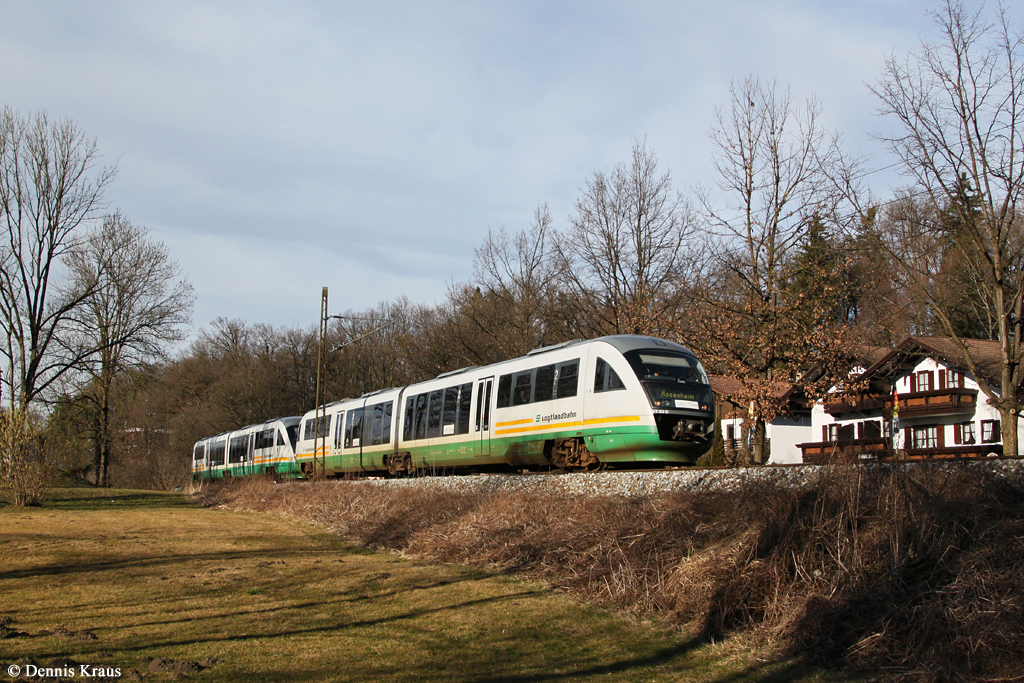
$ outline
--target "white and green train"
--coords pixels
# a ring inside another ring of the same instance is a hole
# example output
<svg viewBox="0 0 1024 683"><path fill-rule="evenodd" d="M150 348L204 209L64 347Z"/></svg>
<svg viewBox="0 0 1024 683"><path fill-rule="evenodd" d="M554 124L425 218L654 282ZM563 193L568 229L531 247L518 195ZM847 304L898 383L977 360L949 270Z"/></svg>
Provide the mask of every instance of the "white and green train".
<svg viewBox="0 0 1024 683"><path fill-rule="evenodd" d="M466 368L411 386L387 389L323 406L300 417L283 418L202 439L194 445L193 472L197 478L217 478L258 473L301 477L322 470L329 474L400 474L421 471L483 471L499 469L594 469L604 466L664 466L692 464L712 446L715 426L714 403L708 378L697 356L681 345L654 337L622 335L575 341L535 350L523 357L483 367Z"/></svg>

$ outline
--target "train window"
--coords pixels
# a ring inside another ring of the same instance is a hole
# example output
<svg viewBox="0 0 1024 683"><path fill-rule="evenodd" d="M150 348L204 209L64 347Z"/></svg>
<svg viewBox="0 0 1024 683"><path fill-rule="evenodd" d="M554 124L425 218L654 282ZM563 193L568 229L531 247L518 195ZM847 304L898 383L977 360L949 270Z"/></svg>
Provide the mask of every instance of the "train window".
<svg viewBox="0 0 1024 683"><path fill-rule="evenodd" d="M519 373L515 376L515 386L513 394L513 405L522 405L530 403L532 395L533 370Z"/></svg>
<svg viewBox="0 0 1024 683"><path fill-rule="evenodd" d="M382 442L382 436L383 424L382 426L384 408L384 404L377 404L373 406L373 416L372 421L370 445L380 445Z"/></svg>
<svg viewBox="0 0 1024 683"><path fill-rule="evenodd" d="M263 449L273 447L274 443L274 429L266 429L256 433L254 447L256 449Z"/></svg>
<svg viewBox="0 0 1024 683"><path fill-rule="evenodd" d="M384 404L383 422L382 439L382 443L387 444L391 443L391 432L393 409L394 401L389 401Z"/></svg>
<svg viewBox="0 0 1024 683"><path fill-rule="evenodd" d="M596 366L594 392L600 392L623 389L624 385L615 370L605 361L599 357Z"/></svg>
<svg viewBox="0 0 1024 683"><path fill-rule="evenodd" d="M336 425L334 443L334 448L342 448L345 429L341 426L344 424L344 411L336 413L335 423Z"/></svg>
<svg viewBox="0 0 1024 683"><path fill-rule="evenodd" d="M285 444L285 437L283 432L279 430L277 433L277 446L284 446Z"/></svg>
<svg viewBox="0 0 1024 683"><path fill-rule="evenodd" d="M294 449L296 445L298 438L298 432L299 426L297 425L287 427L287 431L290 443L292 448Z"/></svg>
<svg viewBox="0 0 1024 683"><path fill-rule="evenodd" d="M199 461L203 460L205 451L205 445L197 445L194 450L194 460Z"/></svg>
<svg viewBox="0 0 1024 683"><path fill-rule="evenodd" d="M458 404L459 386L454 386L445 389L443 408L443 427L442 434L446 436L455 435Z"/></svg>
<svg viewBox="0 0 1024 683"><path fill-rule="evenodd" d="M209 451L209 462L210 466L222 466L224 463L225 447L226 445L224 441L218 441L210 446Z"/></svg>
<svg viewBox="0 0 1024 683"><path fill-rule="evenodd" d="M364 447L372 445L372 434L373 412L374 406L366 406L364 410L364 418L362 422L361 439L360 443Z"/></svg>
<svg viewBox="0 0 1024 683"><path fill-rule="evenodd" d="M534 401L537 402L550 400L554 398L556 367L553 363L552 365L542 366L536 370L536 383L534 393Z"/></svg>
<svg viewBox="0 0 1024 683"><path fill-rule="evenodd" d="M326 419L322 416L318 416L305 420L304 440L309 440L318 437L326 437L330 435L331 415L327 415Z"/></svg>
<svg viewBox="0 0 1024 683"><path fill-rule="evenodd" d="M578 372L579 360L559 364L557 378L557 398L573 397L577 395L578 383Z"/></svg>
<svg viewBox="0 0 1024 683"><path fill-rule="evenodd" d="M413 424L415 413L415 396L410 396L407 398L403 428L403 440L408 441L413 439Z"/></svg>
<svg viewBox="0 0 1024 683"><path fill-rule="evenodd" d="M459 401L459 407L456 434L469 434L470 414L472 395L472 383L467 383L460 386Z"/></svg>
<svg viewBox="0 0 1024 683"><path fill-rule="evenodd" d="M240 463L245 462L248 448L248 436L244 435L230 439L230 445L228 455L228 459L229 463Z"/></svg>
<svg viewBox="0 0 1024 683"><path fill-rule="evenodd" d="M490 406L490 402L492 385L490 379L486 383L486 390L484 396L484 404L483 417L481 427L483 431L489 431Z"/></svg>
<svg viewBox="0 0 1024 683"><path fill-rule="evenodd" d="M416 396L415 439L421 439L426 438L427 426L427 415L429 394L424 393Z"/></svg>
<svg viewBox="0 0 1024 683"><path fill-rule="evenodd" d="M682 353L671 351L631 351L626 353L625 357L632 367L637 377L642 380L656 380L672 382L678 382L708 384L707 378L702 366L696 358Z"/></svg>
<svg viewBox="0 0 1024 683"><path fill-rule="evenodd" d="M484 393L484 383L481 383L478 388L477 397L477 406L476 417L477 431L480 430L482 410L484 403L483 397Z"/></svg>
<svg viewBox="0 0 1024 683"><path fill-rule="evenodd" d="M363 409L349 410L345 430L345 448L355 448L360 446L361 442L363 415Z"/></svg>
<svg viewBox="0 0 1024 683"><path fill-rule="evenodd" d="M497 396L497 407L500 408L508 407L511 403L512 374L501 376L498 383Z"/></svg>
<svg viewBox="0 0 1024 683"><path fill-rule="evenodd" d="M443 404L443 390L439 389L430 393L427 430L427 438L434 438L441 435L441 423Z"/></svg>

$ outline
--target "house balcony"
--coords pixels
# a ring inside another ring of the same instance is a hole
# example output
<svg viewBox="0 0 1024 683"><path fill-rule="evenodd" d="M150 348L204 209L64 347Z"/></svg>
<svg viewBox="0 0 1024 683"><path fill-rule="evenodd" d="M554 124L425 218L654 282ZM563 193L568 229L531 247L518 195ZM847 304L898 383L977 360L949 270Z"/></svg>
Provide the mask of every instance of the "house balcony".
<svg viewBox="0 0 1024 683"><path fill-rule="evenodd" d="M837 415L847 413L865 413L873 411L891 410L892 402L891 396L860 394L847 396L837 400L826 400L824 405L825 411L831 415Z"/></svg>
<svg viewBox="0 0 1024 683"><path fill-rule="evenodd" d="M932 391L898 394L900 418L927 417L946 414L973 413L976 408L978 391L973 389L949 388ZM827 413L834 416L850 413L891 412L893 405L892 395L873 395L861 394L824 402L824 408Z"/></svg>
<svg viewBox="0 0 1024 683"><path fill-rule="evenodd" d="M891 440L884 437L801 443L796 446L801 449L804 463L822 464L831 461L848 462L864 458L878 458L891 451Z"/></svg>
<svg viewBox="0 0 1024 683"><path fill-rule="evenodd" d="M804 464L824 464L830 462L852 462L870 459L875 460L892 460L896 458L911 460L926 460L966 458L982 458L994 455L1002 455L1002 443L960 445L951 447L917 448L894 451L890 439L883 437L837 441L813 442L798 444L802 451Z"/></svg>
<svg viewBox="0 0 1024 683"><path fill-rule="evenodd" d="M901 419L960 413L973 414L977 406L978 390L957 388L948 388L935 391L917 392L899 395L899 414ZM888 402L891 407L892 402L891 397Z"/></svg>

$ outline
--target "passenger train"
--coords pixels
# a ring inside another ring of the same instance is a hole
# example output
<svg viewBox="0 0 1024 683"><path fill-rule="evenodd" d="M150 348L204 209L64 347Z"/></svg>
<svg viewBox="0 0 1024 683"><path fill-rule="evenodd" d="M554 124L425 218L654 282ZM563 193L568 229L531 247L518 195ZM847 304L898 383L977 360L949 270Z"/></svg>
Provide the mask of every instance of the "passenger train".
<svg viewBox="0 0 1024 683"><path fill-rule="evenodd" d="M646 336L620 335L568 342L535 350L523 357L483 367L464 368L415 385L381 390L316 408L299 417L280 418L198 440L193 449L193 477L207 479L256 474L302 478L322 470L329 475L404 475L420 471L589 470L603 467L691 465L713 445L715 425L714 404L709 378L695 354L677 343Z"/></svg>

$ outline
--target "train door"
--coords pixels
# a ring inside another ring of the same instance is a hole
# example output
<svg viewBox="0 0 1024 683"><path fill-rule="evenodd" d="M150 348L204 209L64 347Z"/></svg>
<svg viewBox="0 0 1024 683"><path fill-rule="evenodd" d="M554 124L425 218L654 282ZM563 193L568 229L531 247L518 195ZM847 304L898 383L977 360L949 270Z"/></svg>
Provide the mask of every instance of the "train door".
<svg viewBox="0 0 1024 683"><path fill-rule="evenodd" d="M477 401L474 437L475 443L474 456L479 457L490 456L491 412L493 377L477 380Z"/></svg>

